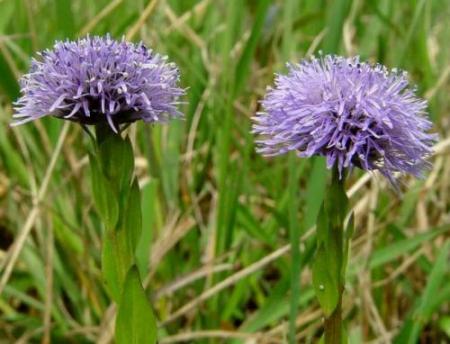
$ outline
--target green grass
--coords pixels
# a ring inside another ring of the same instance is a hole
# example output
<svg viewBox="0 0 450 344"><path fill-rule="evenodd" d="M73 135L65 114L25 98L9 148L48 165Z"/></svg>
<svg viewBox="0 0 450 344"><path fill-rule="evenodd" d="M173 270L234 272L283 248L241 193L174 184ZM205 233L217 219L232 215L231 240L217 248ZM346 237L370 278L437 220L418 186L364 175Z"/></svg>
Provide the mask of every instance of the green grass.
<svg viewBox="0 0 450 344"><path fill-rule="evenodd" d="M258 103L276 72L285 72L285 62L296 61L319 50L347 55L358 54L363 58L408 70L421 95L430 96L430 114L443 142L449 137L449 119L450 3L440 0L391 1L331 0L272 1L266 0L160 0L133 37L170 56L180 67L183 86L188 88L183 109L187 120L150 128L140 123L130 131L137 157L136 172L141 183L144 233L138 248L138 265L142 274L150 276L147 291L160 324L161 343L172 343L188 332L187 343L245 343L244 336L260 343L285 343L296 336L297 343L315 343L321 336L322 317L312 291L310 263L314 250L314 225L328 178L322 159L300 160L293 156L264 159L255 153L250 117L260 108ZM127 35L151 1L89 0L64 1L0 0L0 279L14 254L19 254L0 298L0 342L91 343L111 340L107 324L112 309L101 280L100 268L101 222L93 208L86 152L90 141L79 127L72 123L53 170L48 168L62 129L62 122L50 118L14 129L8 127L19 88L17 78L28 69L29 58L59 39L77 37L89 27L92 34ZM380 177L368 182L351 195L350 201L355 210L355 230L344 299L344 312L351 343L443 343L449 340L448 306L450 299L448 262L450 222L450 155L448 146L435 157L429 181L404 180L404 195L398 198ZM23 232L47 173L51 179L28 233ZM356 170L348 181L350 189L364 174ZM176 312L192 301L196 302L185 312ZM268 263L251 265L269 258ZM294 244L292 252L284 247ZM22 232L24 241L17 245Z"/></svg>

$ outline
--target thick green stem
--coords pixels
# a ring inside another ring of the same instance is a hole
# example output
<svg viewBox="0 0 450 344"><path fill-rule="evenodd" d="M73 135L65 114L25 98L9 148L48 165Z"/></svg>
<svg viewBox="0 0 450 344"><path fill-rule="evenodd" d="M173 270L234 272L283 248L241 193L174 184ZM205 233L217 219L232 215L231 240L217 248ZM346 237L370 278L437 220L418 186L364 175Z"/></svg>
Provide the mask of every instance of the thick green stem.
<svg viewBox="0 0 450 344"><path fill-rule="evenodd" d="M139 272L136 266L135 254L141 233L142 224L141 201L139 186L134 174L134 155L130 140L112 132L108 125L96 125L96 140L94 149L90 154L90 160L92 175L93 198L100 216L104 224L104 229L102 253L102 272L105 284L113 300L117 303L118 309L116 325L116 344L139 343L156 344L157 328L156 321L149 301L143 288Z"/></svg>
<svg viewBox="0 0 450 344"><path fill-rule="evenodd" d="M338 303L335 309L331 315L325 319L325 344L342 344L342 292L341 290L339 297Z"/></svg>
<svg viewBox="0 0 450 344"><path fill-rule="evenodd" d="M345 269L344 265L346 261L344 258L345 253L344 242L344 220L347 208L344 184L345 183L345 179L344 175L340 176L338 171L334 168L333 172L331 189L334 194L328 197L328 211L331 216L330 227L331 225L332 240L335 241L337 265L338 269L337 278L337 285L338 299L336 307L330 316L326 317L325 322L325 333L324 338L326 344L342 344L342 295L344 288L344 273ZM337 202L335 201L340 198L335 196L340 194L344 202Z"/></svg>
<svg viewBox="0 0 450 344"><path fill-rule="evenodd" d="M114 301L119 302L125 278L131 266L135 263L134 252L141 231L140 210L140 199L139 188L134 185L134 159L132 147L130 141L113 132L107 124L98 124L96 128L96 138L95 148L91 155L94 180L92 182L94 190L94 201L104 223L104 229L102 253L102 271L105 282Z"/></svg>
<svg viewBox="0 0 450 344"><path fill-rule="evenodd" d="M340 344L342 339L342 294L340 294L338 302L336 308L330 316L325 319L325 344Z"/></svg>
<svg viewBox="0 0 450 344"><path fill-rule="evenodd" d="M296 344L296 322L298 310L298 305L300 297L300 275L301 271L300 258L300 251L299 246L301 231L297 218L298 208L298 200L296 192L297 188L296 187L298 180L296 167L298 167L297 158L294 154L289 157L289 201L290 205L289 210L289 224L291 248L291 293L288 340L290 344Z"/></svg>

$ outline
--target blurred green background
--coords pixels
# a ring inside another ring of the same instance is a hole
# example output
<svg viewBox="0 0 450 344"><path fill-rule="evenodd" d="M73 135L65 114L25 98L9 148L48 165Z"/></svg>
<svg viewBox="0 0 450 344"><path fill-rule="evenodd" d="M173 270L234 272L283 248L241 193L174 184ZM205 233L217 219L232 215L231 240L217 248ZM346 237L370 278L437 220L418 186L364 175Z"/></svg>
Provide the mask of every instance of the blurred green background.
<svg viewBox="0 0 450 344"><path fill-rule="evenodd" d="M450 226L450 47L450 2L445 0L252 0L0 0L0 343L111 343L114 308L110 303L101 282L99 264L101 223L92 206L86 151L88 140L80 127L50 118L11 129L12 104L19 94L18 80L37 51L51 47L55 40L72 39L89 33L141 40L158 52L166 54L181 67L182 85L188 89L183 110L187 120L151 127L139 123L129 130L136 152L137 173L143 192L144 234L139 245L139 268L145 276L148 293L160 323L160 343L287 343L289 321L296 326L297 343L316 343L321 335L322 315L312 289L309 264L314 251L314 221L326 189L327 172L321 159L302 160L290 155L266 160L255 153L250 121L275 72L284 72L286 61L295 62L320 50L345 55L359 54L362 59L408 70L419 94L429 100L430 115L441 138L432 159L434 166L424 181L402 178L402 196L397 196L381 178L355 171L347 184L357 220L343 305L350 343L449 343L450 330L449 238Z"/></svg>

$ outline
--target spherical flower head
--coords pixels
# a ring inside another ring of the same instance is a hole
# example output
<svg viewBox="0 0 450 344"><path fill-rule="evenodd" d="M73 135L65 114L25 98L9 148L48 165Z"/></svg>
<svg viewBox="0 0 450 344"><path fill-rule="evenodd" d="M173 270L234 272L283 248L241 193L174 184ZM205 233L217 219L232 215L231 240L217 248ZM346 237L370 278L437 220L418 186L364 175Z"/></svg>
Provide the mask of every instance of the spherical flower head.
<svg viewBox="0 0 450 344"><path fill-rule="evenodd" d="M22 97L15 103L14 125L25 123L49 115L78 122L82 124L95 124L107 122L116 133L120 125L141 119L148 123L163 122L173 117L183 116L177 109L177 99L185 93L178 85L179 73L175 63L167 63L167 57L154 53L142 43L135 44L124 40L117 41L108 37L88 37L75 41L56 42L53 49L42 52L39 60L33 59L30 72L22 77L21 82Z"/></svg>
<svg viewBox="0 0 450 344"><path fill-rule="evenodd" d="M263 110L254 117L253 132L261 136L257 143L257 150L264 155L269 156L281 154L291 151L296 151L300 157L325 156L328 168L337 167L341 174L344 168L350 169L355 166L367 171L378 170L395 184L394 176L395 172L404 172L420 177L429 164L426 159L431 154L431 145L437 139L436 135L427 133L433 124L426 117L426 101L418 98L415 93L415 89L409 88L406 73L395 70L389 70L378 64L374 66L360 61L358 57L347 58L328 55L310 59L294 65L288 65L289 74L276 76L275 87L269 89L262 103Z"/></svg>

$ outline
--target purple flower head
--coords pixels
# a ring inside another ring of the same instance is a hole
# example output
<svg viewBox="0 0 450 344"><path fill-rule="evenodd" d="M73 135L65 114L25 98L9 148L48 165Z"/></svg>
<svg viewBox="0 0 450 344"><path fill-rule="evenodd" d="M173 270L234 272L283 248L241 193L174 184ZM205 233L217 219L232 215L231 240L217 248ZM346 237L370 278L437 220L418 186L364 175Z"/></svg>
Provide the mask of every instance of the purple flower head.
<svg viewBox="0 0 450 344"><path fill-rule="evenodd" d="M300 157L309 157L314 155L325 156L328 168L337 167L340 173L345 168L359 167L367 171L378 170L395 184L393 173L404 172L420 177L423 171L430 164L425 160L431 154L431 145L437 139L436 135L427 133L433 124L426 117L426 101L416 97L415 90L409 88L406 73L394 69L390 71L381 65L372 65L359 61L359 57L346 58L328 55L313 58L294 65L288 65L289 71L288 75L277 75L274 88L269 89L262 103L264 111L257 114L254 118L253 132L261 136L257 143L259 152L267 156L277 155L296 150Z"/></svg>
<svg viewBox="0 0 450 344"><path fill-rule="evenodd" d="M108 37L88 37L74 41L56 42L52 50L47 50L39 54L40 60L33 59L30 72L22 77L21 82L22 97L15 103L14 126L49 115L78 122L84 124L93 124L107 122L115 132L121 124L143 119L146 123L163 122L173 117L183 116L177 109L177 99L185 93L178 85L179 73L175 63L167 63L167 57L156 54L141 43L136 44L125 41L116 41Z"/></svg>

